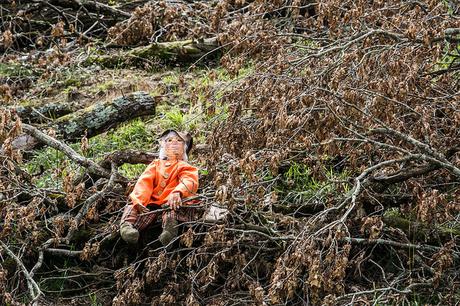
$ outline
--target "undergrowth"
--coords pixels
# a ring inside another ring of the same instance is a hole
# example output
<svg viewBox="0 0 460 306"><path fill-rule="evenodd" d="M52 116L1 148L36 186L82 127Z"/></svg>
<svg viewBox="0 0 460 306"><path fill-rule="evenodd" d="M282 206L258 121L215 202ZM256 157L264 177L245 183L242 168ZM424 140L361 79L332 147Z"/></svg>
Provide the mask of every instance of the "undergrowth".
<svg viewBox="0 0 460 306"><path fill-rule="evenodd" d="M156 152L158 148L157 138L166 129L174 129L188 131L193 135L195 143L205 143L207 135L215 123L225 120L228 114L228 106L221 103L216 99L211 99L211 94L218 97L223 95L229 83L234 82L251 71L251 67L244 67L241 71L238 78L231 78L224 69L208 69L195 71L187 75L185 71L177 70L168 73L160 79L160 88L153 88L150 93L154 97L162 93L171 91L176 98L172 100L167 99L157 106L155 115L136 119L122 124L118 127L88 140L88 147L83 153L80 143L69 144L74 150L88 158L99 161L107 154L119 150L131 149ZM57 188L61 187L62 179L69 171L76 172L80 171L63 153L51 148L45 148L34 152L33 158L27 163L26 167L29 173L37 177L35 182L38 187ZM89 91L96 94L106 93L110 90L116 88L121 81L114 81L113 79L90 85L85 83ZM138 177L145 168L145 165L124 164L119 169L121 174L131 179ZM76 70L65 77L63 92L67 94L68 88L81 88L80 78ZM193 79L188 86L182 86L184 76Z"/></svg>

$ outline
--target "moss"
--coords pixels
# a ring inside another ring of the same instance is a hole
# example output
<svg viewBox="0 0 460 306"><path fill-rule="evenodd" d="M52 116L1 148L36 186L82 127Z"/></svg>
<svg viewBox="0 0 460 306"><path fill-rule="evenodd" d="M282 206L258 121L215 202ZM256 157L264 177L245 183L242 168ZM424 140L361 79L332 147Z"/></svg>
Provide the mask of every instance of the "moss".
<svg viewBox="0 0 460 306"><path fill-rule="evenodd" d="M0 63L0 77L26 77L37 76L39 73L25 66L18 64L10 64Z"/></svg>
<svg viewBox="0 0 460 306"><path fill-rule="evenodd" d="M115 83L113 80L110 80L106 82L101 84L97 85L95 89L98 92L107 92L109 90L114 88L116 84Z"/></svg>
<svg viewBox="0 0 460 306"><path fill-rule="evenodd" d="M188 54L186 55L194 54L198 54L202 52L201 50L193 46L193 40L187 40L183 41L172 42L157 44L152 44L145 48L133 49L128 55L145 58L153 58L157 57L163 60L171 60L180 54ZM185 48L188 50L181 50Z"/></svg>
<svg viewBox="0 0 460 306"><path fill-rule="evenodd" d="M145 47L139 47L126 52L121 52L117 54L105 55L100 56L96 55L88 57L84 64L87 65L97 64L101 66L109 68L122 67L131 64L138 64L138 62L142 62L141 59L158 59L160 62L165 63L180 61L193 61L206 54L206 49L210 50L216 47L216 42L206 42L197 47L193 40L186 40L184 41L180 41L156 43L151 44Z"/></svg>
<svg viewBox="0 0 460 306"><path fill-rule="evenodd" d="M68 94L76 90L78 88L74 86L70 86L66 87L63 91L63 92L66 96L70 95Z"/></svg>
<svg viewBox="0 0 460 306"><path fill-rule="evenodd" d="M73 135L84 126L88 130L92 130L96 129L100 127L102 123L107 121L106 119L114 115L118 112L118 108L116 106L111 108L111 104L117 104L117 98L113 101L109 101L104 103L97 103L90 106L84 109L68 114L57 119L55 123L63 128L64 133L68 135Z"/></svg>
<svg viewBox="0 0 460 306"><path fill-rule="evenodd" d="M171 71L171 73L169 73L162 77L161 82L166 85L178 85L179 81L179 79L180 71Z"/></svg>
<svg viewBox="0 0 460 306"><path fill-rule="evenodd" d="M401 217L401 214L398 208L391 208L387 209L384 213L384 217L389 217L387 218L396 217Z"/></svg>
<svg viewBox="0 0 460 306"><path fill-rule="evenodd" d="M38 101L28 100L30 99L24 99L19 102L19 106L24 107L34 107L38 105L39 105Z"/></svg>
<svg viewBox="0 0 460 306"><path fill-rule="evenodd" d="M68 88L70 87L74 87L78 88L82 86L82 84L81 80L74 78L68 78L70 79L66 79L63 83L63 87L64 86Z"/></svg>
<svg viewBox="0 0 460 306"><path fill-rule="evenodd" d="M398 209L390 209L385 212L383 218L384 221L387 225L398 228L402 230L408 235L413 238L417 240L421 240L425 241L433 239L437 240L436 239L437 236L444 240L448 240L453 236L460 236L460 225L452 226L444 224L440 225L427 224L423 222L420 222L408 219L407 217L402 216Z"/></svg>

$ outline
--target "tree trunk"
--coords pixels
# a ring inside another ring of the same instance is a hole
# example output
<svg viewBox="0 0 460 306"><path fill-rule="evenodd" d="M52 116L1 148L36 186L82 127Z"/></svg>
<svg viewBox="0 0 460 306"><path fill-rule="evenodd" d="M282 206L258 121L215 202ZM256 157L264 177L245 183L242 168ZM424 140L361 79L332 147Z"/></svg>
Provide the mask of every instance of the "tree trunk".
<svg viewBox="0 0 460 306"><path fill-rule="evenodd" d="M425 223L421 222L413 221L407 219L400 216L391 214L392 215L385 215L383 218L384 223L389 226L401 229L410 239L414 239L420 241L426 241L437 242L440 240L444 242L448 241L456 237L460 237L460 226L456 225L455 227L449 227L441 225L429 225Z"/></svg>
<svg viewBox="0 0 460 306"><path fill-rule="evenodd" d="M85 61L86 65L97 64L104 67L114 67L134 65L140 62L144 59L149 60L160 60L169 63L188 63L200 60L200 59L215 56L215 53L218 49L218 43L216 38L212 38L201 41L197 41L191 40L171 42L154 43L147 46L138 47L131 50L112 55L92 56Z"/></svg>
<svg viewBox="0 0 460 306"><path fill-rule="evenodd" d="M97 103L94 105L59 118L55 122L53 126L62 137L63 139L73 141L80 139L84 134L89 138L101 133L110 127L116 126L122 122L145 115L153 115L155 112L155 101L147 92L136 92L134 93L116 98L112 101Z"/></svg>
<svg viewBox="0 0 460 306"><path fill-rule="evenodd" d="M78 109L78 105L75 103L46 103L43 105L30 105L18 106L13 108L22 121L28 123L41 123L45 124L51 121L56 118L58 118L73 112Z"/></svg>
<svg viewBox="0 0 460 306"><path fill-rule="evenodd" d="M89 138L99 134L109 128L116 126L125 121L142 116L154 114L156 102L147 92L137 92L116 98L112 101L97 103L89 107L74 112L59 118L48 126L53 128L61 138L67 141L78 141L84 135ZM13 149L30 150L37 147L39 142L29 135L21 135L13 141Z"/></svg>
<svg viewBox="0 0 460 306"><path fill-rule="evenodd" d="M158 158L158 154L146 151L135 150L127 149L129 150L116 151L106 156L99 164L102 168L110 169L112 162L119 166L120 166L126 163L131 164L147 164L151 163L154 159Z"/></svg>

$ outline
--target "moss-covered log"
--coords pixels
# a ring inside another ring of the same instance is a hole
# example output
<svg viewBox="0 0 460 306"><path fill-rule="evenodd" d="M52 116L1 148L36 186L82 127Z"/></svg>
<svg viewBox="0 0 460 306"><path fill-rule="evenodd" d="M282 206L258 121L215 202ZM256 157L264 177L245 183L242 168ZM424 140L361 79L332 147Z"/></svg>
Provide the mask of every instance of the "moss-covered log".
<svg viewBox="0 0 460 306"><path fill-rule="evenodd" d="M432 225L417 221L412 221L405 218L396 214L386 214L383 218L384 223L388 226L394 227L399 229L403 231L410 239L414 239L418 241L444 242L448 241L452 239L460 239L460 227L456 222L455 226L450 227L446 225Z"/></svg>
<svg viewBox="0 0 460 306"><path fill-rule="evenodd" d="M216 37L199 41L190 40L171 42L154 43L147 46L144 46L132 49L128 51L120 52L116 54L108 55L91 56L85 61L86 65L96 64L105 67L114 67L134 65L145 60L160 60L166 63L188 63L214 56L219 47Z"/></svg>
<svg viewBox="0 0 460 306"><path fill-rule="evenodd" d="M110 127L116 126L122 122L145 115L153 115L155 112L155 101L147 92L136 92L125 96L118 97L111 101L97 103L89 107L61 117L54 122L53 126L63 139L72 141L77 140L86 134L87 137L92 137L106 130Z"/></svg>
<svg viewBox="0 0 460 306"><path fill-rule="evenodd" d="M153 115L155 111L156 102L147 92L136 92L125 96L118 97L111 101L95 103L94 105L74 112L61 117L44 127L45 128L50 127L54 129L60 137L59 138L69 141L76 141L85 135L89 138L99 134L108 129L128 120L147 115ZM32 150L41 144L36 140L32 136L24 134L16 138L13 142L13 149Z"/></svg>
<svg viewBox="0 0 460 306"><path fill-rule="evenodd" d="M46 103L42 105L28 104L14 107L15 112L16 112L23 122L30 123L48 123L52 120L76 111L78 109L78 105L75 103Z"/></svg>

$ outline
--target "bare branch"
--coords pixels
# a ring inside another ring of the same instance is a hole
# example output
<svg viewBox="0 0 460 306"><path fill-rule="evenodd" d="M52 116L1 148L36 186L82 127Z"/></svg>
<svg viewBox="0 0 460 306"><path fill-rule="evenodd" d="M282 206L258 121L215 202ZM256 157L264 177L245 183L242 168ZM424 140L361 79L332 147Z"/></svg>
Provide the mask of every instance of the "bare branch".
<svg viewBox="0 0 460 306"><path fill-rule="evenodd" d="M22 124L22 129L28 134L39 140L49 146L61 151L73 161L82 166L88 169L89 172L100 175L107 178L111 178L111 173L104 168L95 163L89 159L82 156L75 151L67 145L51 137L32 126L27 124ZM124 181L127 180L122 177L117 179Z"/></svg>
<svg viewBox="0 0 460 306"><path fill-rule="evenodd" d="M10 257L14 259L18 266L22 271L26 279L28 286L30 295L32 299L32 304L36 306L36 300L43 294L39 287L30 274L22 262L8 247L4 242L0 240L0 245L7 253Z"/></svg>

